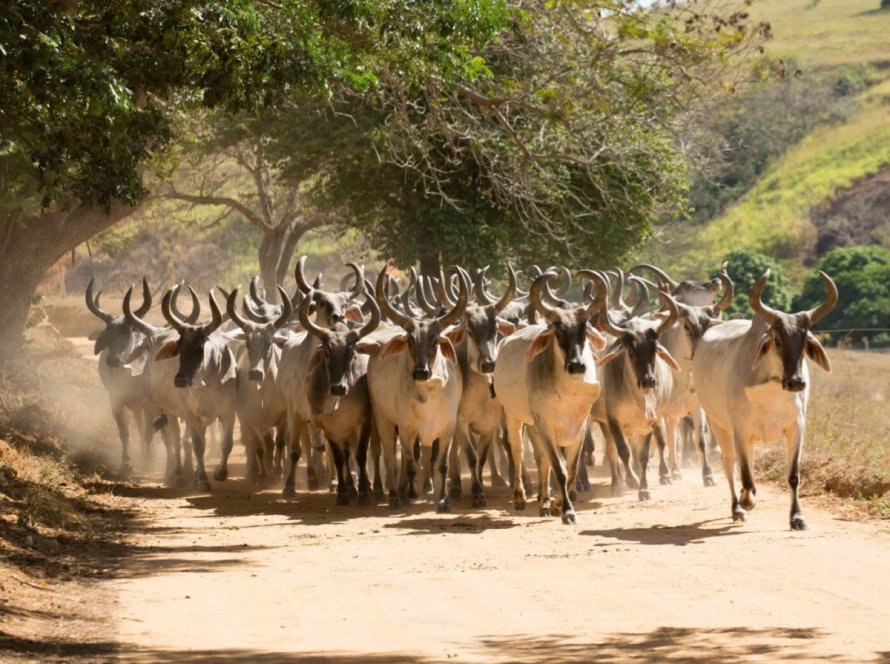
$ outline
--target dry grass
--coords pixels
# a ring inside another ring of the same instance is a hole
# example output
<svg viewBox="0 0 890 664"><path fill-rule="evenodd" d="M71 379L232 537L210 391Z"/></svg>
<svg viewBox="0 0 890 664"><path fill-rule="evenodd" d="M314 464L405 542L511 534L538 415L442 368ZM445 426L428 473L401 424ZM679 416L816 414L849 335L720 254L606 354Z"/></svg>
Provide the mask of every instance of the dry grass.
<svg viewBox="0 0 890 664"><path fill-rule="evenodd" d="M816 368L812 371L813 389L811 394L803 461L803 486L807 493L823 491L840 496L869 501L869 508L876 515L890 519L890 446L887 439L890 427L890 353L872 353L831 348L829 352L833 370L832 374L826 374ZM785 472L784 444L760 450L758 459L759 475L784 482Z"/></svg>

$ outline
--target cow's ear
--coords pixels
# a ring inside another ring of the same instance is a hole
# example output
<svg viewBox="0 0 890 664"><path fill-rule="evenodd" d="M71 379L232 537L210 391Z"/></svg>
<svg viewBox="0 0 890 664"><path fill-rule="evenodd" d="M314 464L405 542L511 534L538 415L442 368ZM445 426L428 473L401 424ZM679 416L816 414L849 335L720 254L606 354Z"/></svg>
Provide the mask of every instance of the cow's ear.
<svg viewBox="0 0 890 664"><path fill-rule="evenodd" d="M381 346L379 342L373 341L363 341L356 344L354 348L356 353L371 355L378 351Z"/></svg>
<svg viewBox="0 0 890 664"><path fill-rule="evenodd" d="M457 363L456 353L453 345L450 339L446 336L444 337L440 337L438 341L439 348L444 358L455 364Z"/></svg>
<svg viewBox="0 0 890 664"><path fill-rule="evenodd" d="M364 317L360 306L356 305L352 305L347 308L345 312L345 316L346 320L356 323L364 323Z"/></svg>
<svg viewBox="0 0 890 664"><path fill-rule="evenodd" d="M123 364L127 365L138 359L144 355L148 349L147 344L143 342L136 346L126 359L124 360Z"/></svg>
<svg viewBox="0 0 890 664"><path fill-rule="evenodd" d="M681 369L677 362L666 348L659 343L656 346L656 355L666 363L672 371L679 372Z"/></svg>
<svg viewBox="0 0 890 664"><path fill-rule="evenodd" d="M466 328L462 325L451 328L443 335L450 340L452 344L459 344L464 338L466 334Z"/></svg>
<svg viewBox="0 0 890 664"><path fill-rule="evenodd" d="M103 350L108 347L107 337L101 334L95 339L94 350L94 354L98 355Z"/></svg>
<svg viewBox="0 0 890 664"><path fill-rule="evenodd" d="M708 329L722 324L727 321L721 319L711 318L710 318L708 322L707 330Z"/></svg>
<svg viewBox="0 0 890 664"><path fill-rule="evenodd" d="M308 369L309 373L313 372L318 365L323 361L327 355L327 351L323 346L319 346L314 352L310 359Z"/></svg>
<svg viewBox="0 0 890 664"><path fill-rule="evenodd" d="M546 350L551 343L555 334L553 329L547 329L538 334L528 348L526 354L526 363L531 362L538 355Z"/></svg>
<svg viewBox="0 0 890 664"><path fill-rule="evenodd" d="M589 325L587 326L587 338L594 350L599 351L604 349L606 345L606 339L599 331Z"/></svg>
<svg viewBox="0 0 890 664"><path fill-rule="evenodd" d="M380 350L379 357L381 360L401 353L407 350L408 346L408 336L403 334L390 339Z"/></svg>
<svg viewBox="0 0 890 664"><path fill-rule="evenodd" d="M168 341L155 353L155 361L162 361L172 359L178 357L179 353L178 344L174 341Z"/></svg>
<svg viewBox="0 0 890 664"><path fill-rule="evenodd" d="M607 364L619 356L624 352L625 348L622 343L615 348L607 354L602 356L597 359L597 367L601 367Z"/></svg>
<svg viewBox="0 0 890 664"><path fill-rule="evenodd" d="M755 368L759 365L764 356L768 353L772 345L772 335L768 331L761 339L757 352L756 352L754 361L752 366Z"/></svg>
<svg viewBox="0 0 890 664"><path fill-rule="evenodd" d="M831 373L831 367L829 359L825 350L821 344L812 334L808 332L805 344L805 355L827 373Z"/></svg>
<svg viewBox="0 0 890 664"><path fill-rule="evenodd" d="M88 335L88 339L91 341L97 341L100 337L104 331L105 330L97 330L92 332Z"/></svg>
<svg viewBox="0 0 890 664"><path fill-rule="evenodd" d="M290 337L278 336L274 336L273 339L273 343L279 347L282 348L290 341Z"/></svg>
<svg viewBox="0 0 890 664"><path fill-rule="evenodd" d="M515 333L517 328L515 324L511 322L501 318L497 318L498 331L502 336L507 337Z"/></svg>

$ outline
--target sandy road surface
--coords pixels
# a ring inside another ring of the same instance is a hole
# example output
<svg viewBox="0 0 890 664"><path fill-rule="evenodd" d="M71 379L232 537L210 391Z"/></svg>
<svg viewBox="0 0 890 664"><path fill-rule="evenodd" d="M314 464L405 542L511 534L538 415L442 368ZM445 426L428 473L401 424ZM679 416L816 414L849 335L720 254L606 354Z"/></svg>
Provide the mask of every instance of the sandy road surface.
<svg viewBox="0 0 890 664"><path fill-rule="evenodd" d="M241 479L214 485L214 495L181 496L150 485L133 491L133 503L140 511L140 527L112 579L93 582L96 595L111 599L106 644L109 659L140 662L293 661L367 662L476 661L686 661L723 662L797 660L890 661L890 533L880 524L851 522L803 501L811 529L803 534L787 530L787 496L776 488L760 487L758 506L747 526L730 524L724 483L707 490L691 478L669 487L655 487L651 503L641 504L631 494L619 499L604 497L606 480L599 478L599 491L580 500L579 525L572 527L536 516L536 510L513 514L505 490L491 494L492 509L474 512L461 502L453 515L436 515L427 500L397 512L384 506L337 508L332 494L300 492L298 502L282 501L274 490L251 495Z"/></svg>

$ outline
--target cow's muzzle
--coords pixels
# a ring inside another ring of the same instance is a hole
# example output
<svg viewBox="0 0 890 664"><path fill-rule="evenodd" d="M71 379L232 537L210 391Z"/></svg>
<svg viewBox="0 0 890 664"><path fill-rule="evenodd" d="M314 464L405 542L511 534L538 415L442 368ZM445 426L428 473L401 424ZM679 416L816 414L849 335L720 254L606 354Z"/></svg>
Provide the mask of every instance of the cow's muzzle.
<svg viewBox="0 0 890 664"><path fill-rule="evenodd" d="M803 391L806 387L806 382L799 376L792 376L783 380L783 389L792 392L798 392Z"/></svg>
<svg viewBox="0 0 890 664"><path fill-rule="evenodd" d="M174 383L175 387L180 388L186 388L190 386L191 382L187 377L177 375L174 379Z"/></svg>
<svg viewBox="0 0 890 664"><path fill-rule="evenodd" d="M107 366L111 368L118 368L122 366L121 360L117 357L107 356L105 361Z"/></svg>
<svg viewBox="0 0 890 664"><path fill-rule="evenodd" d="M495 362L491 360L486 360L479 363L479 369L481 373L489 374L494 372L495 366Z"/></svg>
<svg viewBox="0 0 890 664"><path fill-rule="evenodd" d="M431 376L431 371L427 368L414 368L412 376L415 381L424 381L429 380Z"/></svg>
<svg viewBox="0 0 890 664"><path fill-rule="evenodd" d="M566 368L567 373L573 375L585 373L586 369L586 365L584 362L577 360L573 360L567 363Z"/></svg>
<svg viewBox="0 0 890 664"><path fill-rule="evenodd" d="M331 395L336 396L345 396L347 393L347 385L340 383L336 383L331 385L329 390Z"/></svg>
<svg viewBox="0 0 890 664"><path fill-rule="evenodd" d="M261 382L264 378L264 371L257 369L253 369L249 371L248 376L249 380L257 382Z"/></svg>
<svg viewBox="0 0 890 664"><path fill-rule="evenodd" d="M654 376L650 374L644 376L639 380L638 384L640 389L647 390L654 388L656 385L656 380Z"/></svg>

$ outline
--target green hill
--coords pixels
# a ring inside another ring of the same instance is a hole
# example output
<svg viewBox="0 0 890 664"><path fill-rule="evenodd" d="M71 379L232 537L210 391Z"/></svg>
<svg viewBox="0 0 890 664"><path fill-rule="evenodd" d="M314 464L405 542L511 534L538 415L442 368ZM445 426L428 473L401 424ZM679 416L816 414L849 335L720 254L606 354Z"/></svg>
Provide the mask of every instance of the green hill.
<svg viewBox="0 0 890 664"><path fill-rule="evenodd" d="M703 225L669 224L664 234L669 243L652 251L666 263L696 274L712 267L727 250L744 248L758 250L786 262L792 278L802 275L801 267L838 244L881 243L886 246L890 235L890 195L881 196L882 186L890 182L881 172L890 170L890 10L880 10L880 0L755 0L748 9L754 18L771 22L774 37L766 46L767 53L792 64L790 70L800 69L799 78L803 85L833 85L837 94L849 94L849 108L842 119L815 127L778 156L772 158L752 186Z"/></svg>

